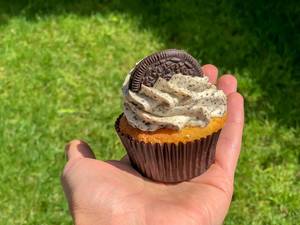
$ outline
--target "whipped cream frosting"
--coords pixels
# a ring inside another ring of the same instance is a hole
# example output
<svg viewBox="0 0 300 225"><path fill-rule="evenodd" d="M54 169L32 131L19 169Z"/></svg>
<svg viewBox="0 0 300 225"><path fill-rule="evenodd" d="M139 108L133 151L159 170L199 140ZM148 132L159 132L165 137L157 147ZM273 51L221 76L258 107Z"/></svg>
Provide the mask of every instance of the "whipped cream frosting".
<svg viewBox="0 0 300 225"><path fill-rule="evenodd" d="M218 90L215 85L211 84L207 76L200 77L178 74L173 75L169 81L159 77L153 87L149 87L142 84L139 92L133 92L128 88L130 75L128 74L123 85L124 107L124 113L130 125L144 131L154 131L161 128L165 128L179 130L188 126L196 126L205 127L210 121L212 117L221 117L226 113L227 107L227 101L226 96L222 90Z"/></svg>

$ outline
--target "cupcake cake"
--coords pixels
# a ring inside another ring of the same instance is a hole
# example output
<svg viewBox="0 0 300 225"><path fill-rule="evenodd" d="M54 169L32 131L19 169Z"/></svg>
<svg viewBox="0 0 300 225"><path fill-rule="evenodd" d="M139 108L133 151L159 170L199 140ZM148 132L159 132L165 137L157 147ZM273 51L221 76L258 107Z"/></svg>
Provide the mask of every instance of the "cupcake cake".
<svg viewBox="0 0 300 225"><path fill-rule="evenodd" d="M226 121L227 100L223 91L217 89L203 72L199 63L189 54L182 50L170 49L155 53L141 60L128 74L122 87L124 111L116 121L115 128L127 152L133 166L144 176L156 181L173 183L188 180L205 172L214 161L216 145L219 134Z"/></svg>

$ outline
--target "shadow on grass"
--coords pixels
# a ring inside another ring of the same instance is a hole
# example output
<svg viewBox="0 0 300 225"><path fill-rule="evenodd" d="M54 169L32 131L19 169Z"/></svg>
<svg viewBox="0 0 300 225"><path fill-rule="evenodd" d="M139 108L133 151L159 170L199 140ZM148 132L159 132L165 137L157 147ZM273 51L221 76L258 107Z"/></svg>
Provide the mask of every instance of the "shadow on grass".
<svg viewBox="0 0 300 225"><path fill-rule="evenodd" d="M0 24L6 24L12 17L21 16L29 20L34 20L39 17L72 13L81 16L88 16L98 13L115 12L127 14L139 21L141 29L149 29L157 35L165 44L166 48L183 48L205 63L212 63L220 67L222 72L229 72L237 74L240 82L240 90L246 98L246 114L249 119L274 120L281 126L299 128L300 116L300 108L298 102L300 98L300 68L299 64L300 58L300 36L296 29L300 27L300 11L298 1L241 1L237 0L221 1L152 1L147 2L135 0L113 1L94 1L90 0L84 1L9 1L0 0Z"/></svg>

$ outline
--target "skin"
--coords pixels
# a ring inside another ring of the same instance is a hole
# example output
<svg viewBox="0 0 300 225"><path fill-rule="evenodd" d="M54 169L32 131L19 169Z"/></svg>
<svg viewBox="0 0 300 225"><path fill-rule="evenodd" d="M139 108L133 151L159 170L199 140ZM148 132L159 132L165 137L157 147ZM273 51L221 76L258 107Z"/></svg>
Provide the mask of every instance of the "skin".
<svg viewBox="0 0 300 225"><path fill-rule="evenodd" d="M96 160L94 154L86 142L78 140L73 140L66 147L66 153L68 160L62 175L63 188L68 201L71 214L76 225L120 225L162 225L166 224L183 225L213 225L222 224L227 213L232 199L234 180L234 175L240 151L244 120L243 98L237 91L237 82L233 75L223 75L217 81L218 71L214 65L204 65L203 69L205 74L210 77L210 82L217 84L218 88L223 90L228 97L228 119L220 135L217 145L215 163L203 174L189 181L176 184L166 184L154 182L143 177L131 167L127 155L119 161L105 161Z"/></svg>

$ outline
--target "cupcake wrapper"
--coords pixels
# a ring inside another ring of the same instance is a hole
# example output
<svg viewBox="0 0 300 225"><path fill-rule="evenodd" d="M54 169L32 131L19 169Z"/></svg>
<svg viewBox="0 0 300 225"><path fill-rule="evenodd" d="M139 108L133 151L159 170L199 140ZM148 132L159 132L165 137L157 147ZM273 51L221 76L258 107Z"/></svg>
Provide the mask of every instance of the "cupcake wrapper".
<svg viewBox="0 0 300 225"><path fill-rule="evenodd" d="M216 144L221 130L204 138L189 142L184 143L180 142L178 144L172 143L144 143L146 142L136 140L129 135L121 132L119 126L120 118L122 117L122 113L116 121L115 128L127 152L133 166L144 176L156 181L169 183L173 183L188 180L201 174L206 171L215 160L215 154Z"/></svg>

